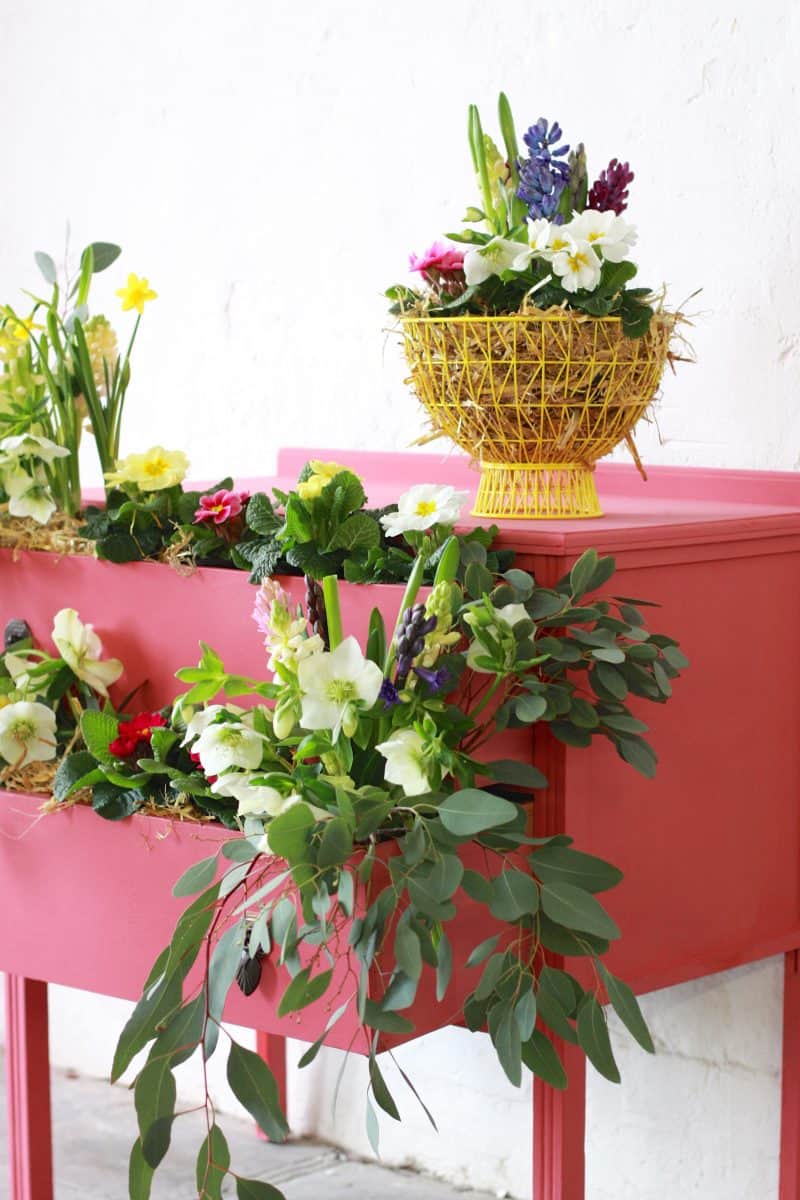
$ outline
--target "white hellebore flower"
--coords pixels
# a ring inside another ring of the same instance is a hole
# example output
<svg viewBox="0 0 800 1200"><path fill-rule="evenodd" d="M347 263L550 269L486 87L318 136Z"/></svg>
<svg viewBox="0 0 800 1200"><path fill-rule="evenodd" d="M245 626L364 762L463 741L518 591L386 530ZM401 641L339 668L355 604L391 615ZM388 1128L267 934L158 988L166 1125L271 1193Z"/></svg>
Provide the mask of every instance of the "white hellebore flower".
<svg viewBox="0 0 800 1200"><path fill-rule="evenodd" d="M69 457L71 451L67 448L59 445L46 437L27 433L22 435L10 436L0 440L0 461L24 458L33 458L49 464L57 458Z"/></svg>
<svg viewBox="0 0 800 1200"><path fill-rule="evenodd" d="M489 629L497 641L497 635L505 630L511 630L518 622L531 619L523 604L511 603L495 610L495 618L499 625L493 624ZM489 648L480 640L481 626L473 626L474 638L468 649L467 656L467 666L477 673L493 673L486 667L477 665L476 659L491 655ZM468 624L472 624L469 612L465 618ZM512 666L513 662L506 662L507 667Z"/></svg>
<svg viewBox="0 0 800 1200"><path fill-rule="evenodd" d="M408 531L425 531L437 524L454 525L459 518L462 508L468 498L467 491L457 491L450 485L418 484L411 488L398 499L398 512L383 515L380 519L387 537L396 537Z"/></svg>
<svg viewBox="0 0 800 1200"><path fill-rule="evenodd" d="M238 716L242 716L245 724L252 725L252 714L246 714L245 710L237 706L229 705L212 704L200 709L193 714L187 724L184 737L181 744L184 746L188 744L216 720L217 715L223 711Z"/></svg>
<svg viewBox="0 0 800 1200"><path fill-rule="evenodd" d="M515 264L527 249L518 242L494 236L486 245L474 246L465 252L464 263L465 280L468 286L478 285L493 275L499 275L504 271L509 269L520 270Z"/></svg>
<svg viewBox="0 0 800 1200"><path fill-rule="evenodd" d="M375 748L387 759L384 777L387 782L400 785L407 796L415 796L430 791L430 784L424 769L424 743L420 734L412 729L401 729L392 733L386 741L379 744Z"/></svg>
<svg viewBox="0 0 800 1200"><path fill-rule="evenodd" d="M231 768L238 768L244 770L254 770L260 766L265 742L263 736L244 723L236 722L224 722L207 725L194 744L193 750L199 757L205 775L219 775Z"/></svg>
<svg viewBox="0 0 800 1200"><path fill-rule="evenodd" d="M51 637L61 656L77 677L102 696L107 697L109 686L118 680L124 669L122 662L116 659L100 660L104 649L91 624L83 624L75 609L65 608L56 613Z"/></svg>
<svg viewBox="0 0 800 1200"><path fill-rule="evenodd" d="M236 799L238 803L237 815L241 817L248 816L263 816L276 817L300 801L300 797L295 793L285 796L275 788L263 785L254 785L251 781L254 776L249 773L237 771L228 771L218 777L211 787L211 791L216 795Z"/></svg>
<svg viewBox="0 0 800 1200"><path fill-rule="evenodd" d="M53 760L56 754L56 720L54 712L44 704L31 701L18 701L0 709L0 755L7 763L19 768L34 762L41 762Z"/></svg>
<svg viewBox="0 0 800 1200"><path fill-rule="evenodd" d="M568 227L570 234L577 240L584 240L592 246L600 249L604 259L615 263L621 261L627 257L631 248L637 241L636 228L612 211L602 212L587 209L573 220Z"/></svg>
<svg viewBox="0 0 800 1200"><path fill-rule="evenodd" d="M9 499L9 512L11 516L23 518L30 517L42 525L46 524L56 507L43 473L39 470L32 476L11 459L11 467L0 466L0 481Z"/></svg>
<svg viewBox="0 0 800 1200"><path fill-rule="evenodd" d="M574 293L581 289L592 291L600 281L602 265L601 261L589 242L584 240L576 240L570 237L567 246L554 254L552 261L552 272L561 278L563 290Z"/></svg>
<svg viewBox="0 0 800 1200"><path fill-rule="evenodd" d="M369 709L375 704L383 681L382 671L377 665L364 657L356 638L349 636L332 652L321 652L301 660L298 665L298 681L302 696L300 725L307 730L330 729L335 740L343 727L347 736L353 736L358 722L357 704Z"/></svg>

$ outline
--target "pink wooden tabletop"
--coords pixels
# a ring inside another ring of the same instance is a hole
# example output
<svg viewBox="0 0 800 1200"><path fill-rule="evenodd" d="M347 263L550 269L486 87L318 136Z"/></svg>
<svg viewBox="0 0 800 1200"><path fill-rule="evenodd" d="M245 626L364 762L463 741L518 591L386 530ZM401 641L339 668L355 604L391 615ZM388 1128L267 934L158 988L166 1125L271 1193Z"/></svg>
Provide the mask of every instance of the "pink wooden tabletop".
<svg viewBox="0 0 800 1200"><path fill-rule="evenodd" d="M499 522L504 541L527 553L578 553L589 544L601 551L739 540L757 534L762 538L800 531L800 473L677 467L650 467L646 484L632 464L601 463L595 475L604 517L588 520L512 520ZM279 451L275 480L281 487L291 486L305 462L312 458L335 461L351 467L365 479L370 503L376 507L393 501L414 482L446 483L468 491L474 498L479 474L465 456L323 449L289 448ZM464 527L489 523L486 519L466 518ZM263 486L264 479L240 480L242 486Z"/></svg>

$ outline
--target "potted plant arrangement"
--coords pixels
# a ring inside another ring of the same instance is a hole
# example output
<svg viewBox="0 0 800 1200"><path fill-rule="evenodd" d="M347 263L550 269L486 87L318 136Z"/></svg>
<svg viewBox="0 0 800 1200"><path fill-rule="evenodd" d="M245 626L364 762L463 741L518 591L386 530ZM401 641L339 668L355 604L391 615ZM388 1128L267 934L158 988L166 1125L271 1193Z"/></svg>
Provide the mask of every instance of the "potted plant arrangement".
<svg viewBox="0 0 800 1200"><path fill-rule="evenodd" d="M649 631L633 602L598 597L614 571L614 561L588 550L554 588L540 587L526 571L489 564L485 545L452 533L460 498L431 487L426 498L402 496L395 512L382 514L384 531L405 536L413 565L406 586L389 588L356 635L344 636L349 607L360 588L343 590L332 573L304 607L301 580L268 579L258 593L255 612L273 678L265 681L231 673L208 645L197 666L177 673L188 689L159 712L131 714L85 699L76 737L59 763L53 786L57 807L81 797L107 817L194 807L199 818L221 820L232 832L216 854L192 864L175 885L176 896L194 897L144 984L142 997L120 1038L113 1069L115 1079L146 1048L134 1090L141 1130L130 1159L130 1196L149 1197L153 1173L168 1150L175 1113L174 1067L197 1051L204 1062L217 1049L228 990L268 998L273 1019L313 1043L301 1061L310 1063L323 1043L356 1048L370 1059L367 1129L377 1145L377 1107L396 1120L400 1114L380 1067L379 1053L396 1042L455 1019L489 1032L503 1070L518 1085L526 1068L558 1088L567 1083L552 1036L576 1042L605 1077L618 1079L601 1006L608 1000L645 1049L653 1047L633 993L607 968L603 957L620 929L596 897L622 878L615 866L571 847L569 837L533 838L530 820L532 795L548 782L531 761L531 729L542 726L572 747L607 738L626 761L649 777L656 768L645 725L626 705L626 693L663 704L686 661L673 638ZM227 1075L233 1090L272 1139L287 1135L274 1078L260 1057L231 1041ZM235 1175L222 1129L207 1098L208 1129L196 1162L198 1196L215 1196L230 1175L240 1197L280 1198L277 1188ZM35 664L51 661L17 645L5 689L6 706L26 702ZM528 750L511 758L491 758L494 736L513 730ZM72 633L87 650L75 660L94 677L103 652L73 625ZM18 721L14 734L18 754L42 741ZM95 682L106 685L118 666L106 664ZM308 547L324 556L330 541ZM422 586L435 559L430 589Z"/></svg>
<svg viewBox="0 0 800 1200"><path fill-rule="evenodd" d="M498 109L503 151L484 132L477 107L469 109L469 142L480 195L479 206L467 209L466 226L409 261L422 286L393 286L387 293L400 320L411 381L437 435L446 435L480 463L481 477L474 513L478 516L544 518L602 516L592 475L593 464L624 440L641 470L631 431L653 401L665 365L677 317L665 311L649 287L631 286L638 270L629 256L636 241L636 229L623 218L633 174L627 163L613 159L590 186L584 146L563 143L560 125L542 118L525 131L521 151L508 100L501 94Z"/></svg>

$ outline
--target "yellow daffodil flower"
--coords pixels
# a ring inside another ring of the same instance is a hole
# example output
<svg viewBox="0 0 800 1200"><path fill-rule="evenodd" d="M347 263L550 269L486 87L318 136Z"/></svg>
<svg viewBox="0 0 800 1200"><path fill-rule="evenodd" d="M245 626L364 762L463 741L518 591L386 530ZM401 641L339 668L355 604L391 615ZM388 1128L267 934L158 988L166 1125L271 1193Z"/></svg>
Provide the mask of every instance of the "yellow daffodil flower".
<svg viewBox="0 0 800 1200"><path fill-rule="evenodd" d="M144 310L145 303L157 298L157 293L150 288L149 281L146 277L139 277L132 272L128 277L126 286L116 291L116 295L121 298L123 311L134 309L141 315Z"/></svg>
<svg viewBox="0 0 800 1200"><path fill-rule="evenodd" d="M189 467L189 462L183 451L169 451L160 446L154 446L144 453L130 455L118 462L116 471L107 473L105 477L110 485L134 484L144 491L154 491L166 489L182 482L186 475Z"/></svg>

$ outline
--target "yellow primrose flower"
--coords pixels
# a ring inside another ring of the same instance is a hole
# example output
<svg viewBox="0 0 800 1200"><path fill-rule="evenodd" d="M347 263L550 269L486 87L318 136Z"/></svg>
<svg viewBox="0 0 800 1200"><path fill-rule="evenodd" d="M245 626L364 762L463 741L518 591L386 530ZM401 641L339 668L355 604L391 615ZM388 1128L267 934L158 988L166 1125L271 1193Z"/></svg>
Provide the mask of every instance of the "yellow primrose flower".
<svg viewBox="0 0 800 1200"><path fill-rule="evenodd" d="M158 294L149 287L149 280L145 277L140 278L132 272L128 277L127 285L123 288L117 290L115 294L121 298L123 311L134 309L141 315L144 310L145 303L156 298Z"/></svg>
<svg viewBox="0 0 800 1200"><path fill-rule="evenodd" d="M112 485L131 483L136 485L143 491L154 491L166 489L182 482L186 475L189 467L189 462L183 451L169 451L160 446L155 446L141 454L132 454L117 463L117 471L106 473L106 482Z"/></svg>
<svg viewBox="0 0 800 1200"><path fill-rule="evenodd" d="M298 484L296 489L301 499L306 500L313 500L318 499L322 491L332 480L338 474L348 468L334 462L324 462L320 460L310 460L309 464L313 473L308 479Z"/></svg>

